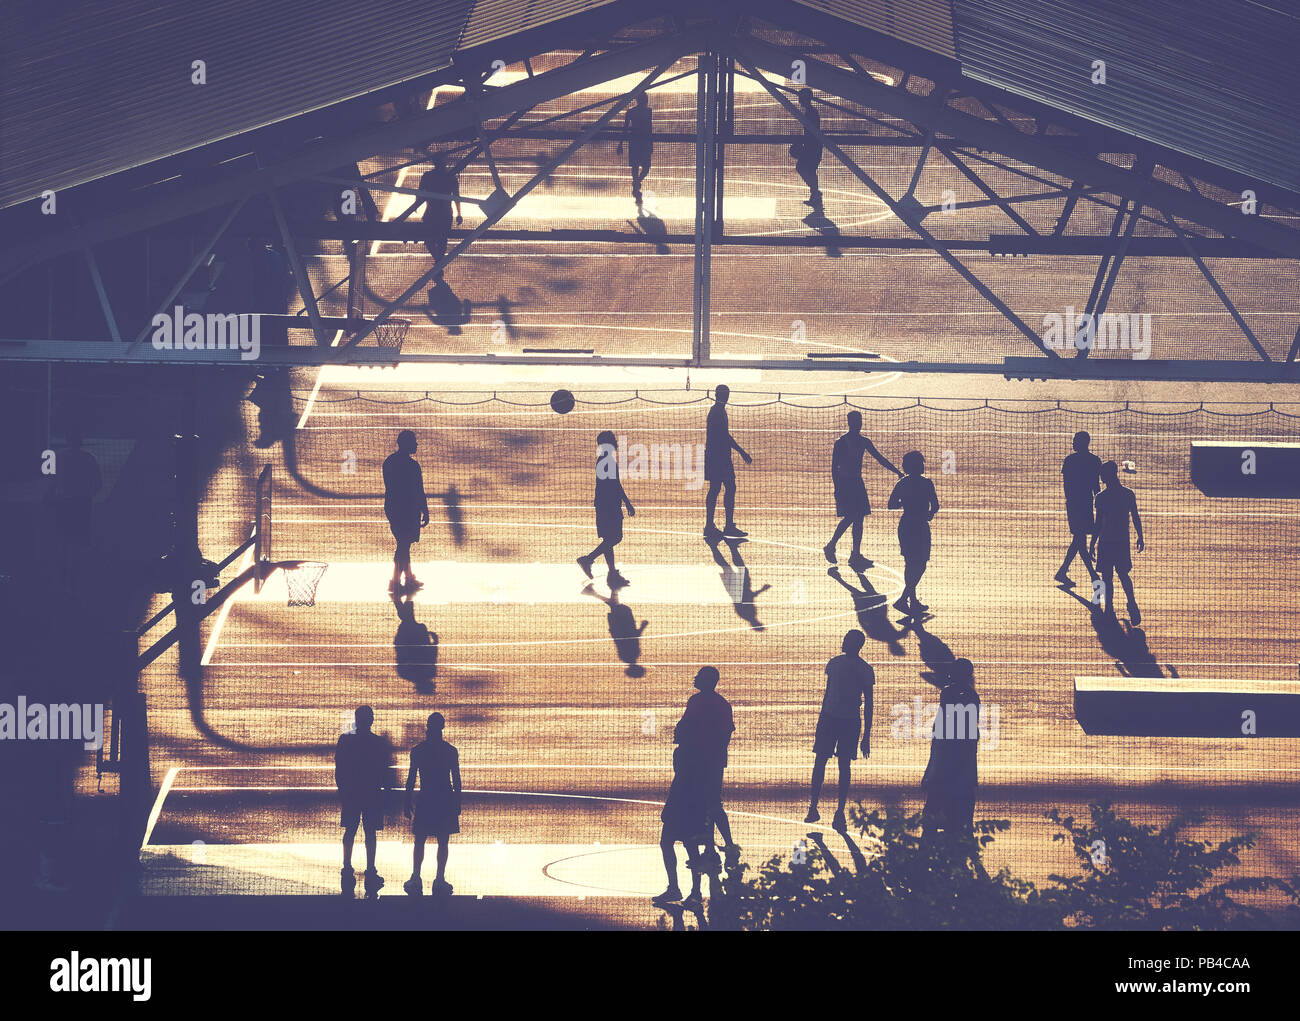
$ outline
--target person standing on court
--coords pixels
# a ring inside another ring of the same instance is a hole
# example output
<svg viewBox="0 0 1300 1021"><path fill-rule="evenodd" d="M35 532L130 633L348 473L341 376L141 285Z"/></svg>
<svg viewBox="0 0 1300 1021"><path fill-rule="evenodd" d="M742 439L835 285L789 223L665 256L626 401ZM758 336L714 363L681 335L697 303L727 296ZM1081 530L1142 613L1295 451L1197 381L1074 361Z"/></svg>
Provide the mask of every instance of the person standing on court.
<svg viewBox="0 0 1300 1021"><path fill-rule="evenodd" d="M674 728L674 741L682 751L683 763L697 777L702 802L708 807L712 823L708 829L709 844L712 844L712 830L715 825L723 840L728 868L734 868L739 862L740 848L734 842L721 795L730 741L735 729L733 712L729 701L716 690L720 675L716 667L706 666L699 670L694 680L696 691L688 700L682 717Z"/></svg>
<svg viewBox="0 0 1300 1021"><path fill-rule="evenodd" d="M861 549L865 516L872 513L862 473L864 454L869 453L881 465L902 479L903 473L878 451L870 439L862 435L862 415L855 410L847 414L847 431L834 442L831 473L836 512L840 520L824 552L829 563L836 564L836 546L845 531L851 528L852 550L848 563L853 570L862 571L873 567L873 562L862 554Z"/></svg>
<svg viewBox="0 0 1300 1021"><path fill-rule="evenodd" d="M823 202L818 180L818 170L823 154L823 146L815 131L820 129L820 116L813 103L812 89L802 88L798 94L798 102L806 121L803 138L790 146L789 153L795 160L796 172L809 188L811 194L804 204L811 206L814 212L822 212Z"/></svg>
<svg viewBox="0 0 1300 1021"><path fill-rule="evenodd" d="M1054 579L1061 585L1072 586L1068 571L1076 555L1082 560L1094 584L1098 578L1089 549L1089 539L1094 527L1094 499L1101 489L1099 478L1101 467L1100 458L1089 450L1090 434L1085 431L1078 431L1073 438L1073 452L1064 459L1061 471L1062 475L1068 525L1071 536L1071 542L1063 562Z"/></svg>
<svg viewBox="0 0 1300 1021"><path fill-rule="evenodd" d="M370 706L364 704L355 710L351 727L339 737L335 754L335 777L341 803L341 825L343 829L343 867L341 873L341 890L344 895L353 896L356 880L352 865L352 851L358 826L364 827L364 840L367 859L364 888L368 895L375 896L385 883L376 870L377 832L384 828L383 796L387 787L390 750L387 741L372 731L374 712Z"/></svg>
<svg viewBox="0 0 1300 1021"><path fill-rule="evenodd" d="M1114 602L1114 576L1117 572L1126 597L1130 620L1135 627L1141 624L1141 615L1134 593L1130 573L1132 569L1129 523L1130 516L1137 536L1136 548L1139 553L1145 550L1144 534L1134 492L1119 482L1117 462L1107 461L1101 468L1101 478L1106 488L1096 496L1096 524L1091 546L1097 569L1104 581L1105 613L1112 618L1116 617Z"/></svg>
<svg viewBox="0 0 1300 1021"><path fill-rule="evenodd" d="M931 532L929 523L940 508L932 481L924 475L925 461L920 451L910 451L901 459L904 475L895 485L888 502L888 509L899 509L903 511L898 527L900 551L904 559L904 588L894 607L909 617L927 610L928 606L920 602L916 589L926 569L931 551Z"/></svg>
<svg viewBox="0 0 1300 1021"><path fill-rule="evenodd" d="M408 218L423 204L427 206L422 221L425 231L424 243L435 263L444 257L452 226L452 208L455 207L455 224L462 225L461 202L457 177L446 165L445 157L441 153L433 152L431 158L431 168L420 177L418 191L434 193L437 197L417 196L411 206L395 219L399 221ZM440 282L444 277L440 269L434 278Z"/></svg>
<svg viewBox="0 0 1300 1021"><path fill-rule="evenodd" d="M867 637L861 630L853 629L846 634L842 642L842 653L829 661L825 668L826 684L821 711L817 723L813 749L815 760L811 781L811 801L805 822L814 823L820 819L818 805L827 763L833 755L838 758L838 806L831 827L840 833L847 830L845 810L851 779L851 763L856 757L859 746L864 757L870 756L870 734L873 718L874 670L859 655Z"/></svg>
<svg viewBox="0 0 1300 1021"><path fill-rule="evenodd" d="M389 588L390 593L413 592L423 587L412 571L410 549L412 544L419 541L421 528L429 524L429 510L420 466L413 456L418 448L417 438L412 430L402 430L397 436L397 450L384 460L382 470L385 491L384 510L396 543L393 574Z"/></svg>
<svg viewBox="0 0 1300 1021"><path fill-rule="evenodd" d="M604 555L608 568L607 581L612 590L628 585L629 581L616 570L613 549L623 538L623 507L626 506L629 516L635 516L635 509L623 488L619 474L616 436L610 431L603 431L598 435L594 502L597 530L600 543L588 556L578 556L577 562L588 579L592 579L592 564L598 556Z"/></svg>
<svg viewBox="0 0 1300 1021"><path fill-rule="evenodd" d="M636 102L625 114L624 123L626 138L618 143L617 152L621 154L626 140L629 165L632 178L632 194L639 208L642 203L642 184L651 166L653 141L652 112L646 92L638 94Z"/></svg>
<svg viewBox="0 0 1300 1021"><path fill-rule="evenodd" d="M709 483L706 499L706 526L704 532L705 538L745 538L748 533L740 529L734 522L736 486L734 467L731 454L733 449L739 453L747 465L752 463L752 458L735 440L730 432L726 406L730 391L726 385L719 384L715 389L715 402L707 417L704 462L705 478ZM723 492L724 509L726 520L724 529L719 532L713 520L719 491Z"/></svg>
<svg viewBox="0 0 1300 1021"><path fill-rule="evenodd" d="M404 884L405 893L418 897L423 893L421 873L426 840L432 835L437 841L436 876L431 888L431 894L451 894L454 888L444 879L451 835L459 832L462 792L457 749L444 739L445 717L435 711L427 719L426 740L412 747L405 791L404 814L412 823L414 841L412 877ZM420 789L418 800L412 796L418 775Z"/></svg>
<svg viewBox="0 0 1300 1021"><path fill-rule="evenodd" d="M923 810L923 840L933 843L940 831L953 846L965 848L968 859L978 863L978 848L975 842L973 821L978 783L977 758L978 753L980 700L975 690L973 665L969 659L958 658L949 665L947 681L939 696L939 710L935 719L929 759L921 783L926 798Z"/></svg>

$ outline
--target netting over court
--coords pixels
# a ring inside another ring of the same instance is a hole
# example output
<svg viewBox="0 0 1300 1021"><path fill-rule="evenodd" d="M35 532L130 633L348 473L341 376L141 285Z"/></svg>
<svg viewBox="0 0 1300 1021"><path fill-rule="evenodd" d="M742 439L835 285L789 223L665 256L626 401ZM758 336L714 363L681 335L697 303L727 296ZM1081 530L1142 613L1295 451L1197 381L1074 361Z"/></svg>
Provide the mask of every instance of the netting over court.
<svg viewBox="0 0 1300 1021"><path fill-rule="evenodd" d="M734 392L729 407L731 430L754 464L737 463L736 522L750 533L745 543L705 542L702 446L710 394L703 391L578 392L574 411L557 416L544 392L319 389L292 393L284 445L230 449L202 504L201 539L214 549L247 532L257 465L273 464L275 558L328 563L312 608L286 608L282 580L240 594L220 620L206 622L203 681L186 692L162 671L147 674L155 772L179 766L151 839L161 853L189 859L192 840L205 841L206 868L153 872L153 890L324 890L336 882L337 803L330 770L334 743L355 705L371 704L405 774L405 755L437 708L460 751L467 795L451 868L465 892L641 896L661 886L657 814L671 778L672 734L699 665L716 664L737 719L725 789L738 840L758 862L800 840L825 663L850 627L862 628L876 676L872 759L855 764L853 798L916 806L930 745L920 722L953 658L970 658L986 713L977 816L1013 820L990 857L1031 878L1074 867L1041 812L1110 796L1134 818L1167 818L1182 807L1207 807L1214 834L1257 827L1291 841L1296 833L1293 741L1086 735L1073 718L1075 676L1294 680L1299 655L1293 583L1300 525L1295 501L1212 498L1192 485L1188 458L1193 441L1296 442L1300 406L912 399ZM1132 570L1143 619L1106 622L1090 612L1087 576L1076 561L1073 589L1053 581L1068 544L1060 465L1081 428L1135 494L1147 541ZM896 512L885 508L895 478L867 457L866 571L850 569L846 535L833 571L823 551L836 520L829 468L832 444L855 408L879 452L896 465L909 450L922 451L939 498L930 563L918 590L930 612L907 620L891 606L903 585ZM393 547L380 467L403 428L415 432L431 518L412 554L423 588L406 596L389 592ZM636 509L615 552L625 589L586 579L574 560L597 545L592 503L597 433L616 434L623 484ZM382 839L390 876L409 864L409 835L395 813Z"/></svg>

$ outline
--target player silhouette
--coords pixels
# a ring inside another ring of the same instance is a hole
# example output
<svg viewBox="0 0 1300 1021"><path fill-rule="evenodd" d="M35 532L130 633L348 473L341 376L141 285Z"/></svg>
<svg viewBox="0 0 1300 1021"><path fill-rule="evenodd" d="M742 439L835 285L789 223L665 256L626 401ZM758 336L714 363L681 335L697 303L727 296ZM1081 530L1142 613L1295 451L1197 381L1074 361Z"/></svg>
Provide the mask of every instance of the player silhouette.
<svg viewBox="0 0 1300 1021"><path fill-rule="evenodd" d="M813 94L811 89L805 88L798 93L798 101L805 118L810 122L812 127L804 126L804 138L790 146L789 153L795 160L796 172L809 188L810 194L805 203L819 214L823 208L823 201L818 182L818 170L823 154L823 149L820 139L813 132L813 128L820 129L820 116L813 104Z"/></svg>
<svg viewBox="0 0 1300 1021"><path fill-rule="evenodd" d="M630 584L615 568L614 548L623 538L623 507L626 506L629 516L635 516L635 509L623 488L619 474L616 437L609 431L602 431L597 438L597 456L595 470L595 490L594 501L597 532L601 543L586 556L579 556L576 561L588 579L592 578L592 563L603 553L608 567L607 581L612 590Z"/></svg>
<svg viewBox="0 0 1300 1021"><path fill-rule="evenodd" d="M410 546L419 541L421 528L429 524L429 511L420 466L413 457L419 447L415 434L409 430L402 430L397 436L397 450L383 461L382 472L385 490L384 510L396 543L393 574L389 588L390 594L401 591L412 592L423 586L411 569Z"/></svg>
<svg viewBox="0 0 1300 1021"><path fill-rule="evenodd" d="M355 888L355 874L352 868L352 852L357 828L363 825L367 864L365 888L368 895L375 896L385 883L376 870L377 831L383 828L383 796L386 789L390 754L387 742L372 731L374 712L370 706L362 705L355 710L351 729L340 736L335 751L335 777L341 803L341 825L343 829L343 867L341 873L341 887L344 895L351 896Z"/></svg>
<svg viewBox="0 0 1300 1021"><path fill-rule="evenodd" d="M452 227L452 207L455 206L455 221L458 226L464 221L461 212L461 200L457 177L447 166L445 158L441 153L433 152L431 156L431 168L421 176L418 186L419 191L436 193L439 197L416 196L411 206L396 217L396 221L407 220L422 204L427 207L421 222L425 229L424 244L436 264L445 254ZM435 276L436 281L442 281L443 275L440 269Z"/></svg>
<svg viewBox="0 0 1300 1021"><path fill-rule="evenodd" d="M438 870L430 892L450 895L454 888L444 879L451 835L459 832L462 790L457 749L443 738L445 719L441 713L433 712L427 719L427 738L412 748L405 791L404 815L411 820L414 840L412 877L404 884L405 893L419 897L423 892L421 874L426 840L432 835L437 841L436 864ZM412 797L418 776L420 789L418 797Z"/></svg>
<svg viewBox="0 0 1300 1021"><path fill-rule="evenodd" d="M1135 627L1141 624L1141 615L1134 593L1130 573L1132 569L1129 522L1131 516L1136 535L1136 550L1141 553L1145 549L1144 534L1134 492L1119 482L1117 462L1107 461L1101 468L1101 478L1106 488L1096 496L1096 524L1091 547L1096 556L1096 567L1104 581L1105 613L1113 619L1116 615L1114 605L1114 574L1118 575L1127 600L1130 621Z"/></svg>
<svg viewBox="0 0 1300 1021"><path fill-rule="evenodd" d="M740 529L734 522L736 482L731 453L733 449L739 453L747 465L752 463L752 457L735 441L730 432L726 406L730 392L728 386L720 384L715 389L714 404L707 415L704 465L706 480L710 482L706 497L706 526L704 532L706 538L744 538L748 533ZM714 522L717 497L723 491L724 510L726 519L724 530L719 531Z"/></svg>
<svg viewBox="0 0 1300 1021"><path fill-rule="evenodd" d="M847 431L835 441L832 454L832 483L837 515L840 519L832 536L823 551L829 563L836 564L836 545L846 530L852 529L852 551L848 564L855 571L866 570L873 566L873 562L862 554L861 549L865 516L872 513L862 473L864 454L869 453L880 464L902 478L904 474L878 451L870 439L862 435L862 415L855 409L846 415Z"/></svg>
<svg viewBox="0 0 1300 1021"><path fill-rule="evenodd" d="M917 597L916 588L926 569L931 551L931 535L929 523L940 508L931 479L924 476L925 460L920 451L909 451L902 459L904 477L897 482L890 496L888 504L889 509L903 509L898 528L900 550L905 562L904 576L905 588L894 606L908 617L928 609Z"/></svg>
<svg viewBox="0 0 1300 1021"><path fill-rule="evenodd" d="M851 779L851 764L860 748L865 758L870 756L870 732L873 719L874 670L859 655L867 637L861 630L853 629L846 634L842 642L842 654L831 659L825 667L826 685L813 746L815 761L811 781L811 801L805 822L814 823L820 819L818 804L828 760L834 755L839 759L838 806L831 827L840 833L847 830L845 810Z"/></svg>
<svg viewBox="0 0 1300 1021"><path fill-rule="evenodd" d="M625 114L624 123L629 165L632 177L632 194L639 209L642 203L642 192L641 185L647 175L651 165L653 143L652 138L652 111L646 93L642 92L638 96L635 104ZM617 149L618 154L622 152L625 140L620 140Z"/></svg>
<svg viewBox="0 0 1300 1021"><path fill-rule="evenodd" d="M1071 542L1063 562L1055 576L1057 582L1067 587L1073 585L1067 572L1076 555L1082 560L1091 579L1095 582L1098 576L1089 551L1089 537L1094 527L1094 498L1100 489L1099 477L1101 466L1100 458L1089 450L1090 434L1085 431L1078 431L1073 438L1073 452L1064 459L1061 471L1062 475L1068 525L1071 536Z"/></svg>
<svg viewBox="0 0 1300 1021"><path fill-rule="evenodd" d="M727 748L734 725L730 703L715 691L720 674L715 667L708 666L698 670L694 683L698 692L689 699L683 716L674 729L673 780L661 816L663 824L660 845L669 886L653 900L660 904L682 901L684 907L699 910L702 906L701 881L703 874L718 865L711 837L716 824L726 841L729 860L736 860L739 850L732 842L729 823L721 802L721 788ZM692 891L683 902L677 878L676 842L684 843L688 853L687 863L692 873Z"/></svg>
<svg viewBox="0 0 1300 1021"><path fill-rule="evenodd" d="M973 823L978 781L977 758L980 735L978 727L980 700L975 690L973 665L969 659L961 658L953 661L948 669L947 684L942 688L933 732L929 759L921 784L926 797L923 812L923 839L928 845L936 842L940 833L952 849L961 853L982 873Z"/></svg>

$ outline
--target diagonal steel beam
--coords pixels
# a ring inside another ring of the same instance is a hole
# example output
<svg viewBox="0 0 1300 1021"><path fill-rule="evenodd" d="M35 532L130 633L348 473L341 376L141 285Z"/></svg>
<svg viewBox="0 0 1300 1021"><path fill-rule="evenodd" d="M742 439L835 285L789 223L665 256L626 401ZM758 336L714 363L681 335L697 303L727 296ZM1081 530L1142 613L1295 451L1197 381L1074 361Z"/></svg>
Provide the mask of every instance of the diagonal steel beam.
<svg viewBox="0 0 1300 1021"><path fill-rule="evenodd" d="M649 88L652 83L689 50L683 48L671 55L647 75L630 91L617 100L572 143L555 156L549 164L541 169L498 209L488 216L453 249L435 262L433 267L420 276L396 299L384 306L367 328L358 333L342 347L354 347L390 317L444 268L518 204L521 199L546 179L549 175L609 122Z"/></svg>
<svg viewBox="0 0 1300 1021"><path fill-rule="evenodd" d="M1271 362L1272 360L1208 268L1201 257L1195 250L1186 234L1166 209L1161 211L1169 227L1177 234L1185 249L1241 330L1246 338L1264 361Z"/></svg>
<svg viewBox="0 0 1300 1021"><path fill-rule="evenodd" d="M197 254L158 307L160 312L167 312L172 303L215 247L247 201L241 198L233 205L220 225L209 241ZM131 353L151 333L153 326L151 318L127 348L127 354Z"/></svg>
<svg viewBox="0 0 1300 1021"><path fill-rule="evenodd" d="M1142 206L1139 200L1124 200L1123 207L1114 219L1110 236L1113 245L1127 211L1128 219L1122 236L1113 250L1103 254L1084 312L1098 318L1104 314L1109 298L1141 213ZM1079 346L1077 342L1083 331L1076 335L1076 358L1087 358L1092 348Z"/></svg>
<svg viewBox="0 0 1300 1021"><path fill-rule="evenodd" d="M105 318L112 340L116 343L121 343L121 338L117 325L98 266L97 260L91 247L87 244L83 248L83 252L98 298L102 313Z"/></svg>
<svg viewBox="0 0 1300 1021"><path fill-rule="evenodd" d="M1039 232L1013 208L1011 204L1019 198L1002 198L977 174L966 165L954 152L950 146L940 142L935 145L945 157L958 171L975 185L989 200L995 204L1018 226L1028 234L1038 236ZM1037 199L1059 196L1062 192L1054 192L1031 197ZM964 204L958 204L958 208L962 208Z"/></svg>
<svg viewBox="0 0 1300 1021"><path fill-rule="evenodd" d="M325 333L310 278L298 252L276 191L271 189L268 195L275 219L277 223L301 297L302 297L317 346L325 344Z"/></svg>
<svg viewBox="0 0 1300 1021"><path fill-rule="evenodd" d="M931 126L939 133L1018 159L1059 175L1119 195L1130 195L1144 187L1138 174L1095 157L1059 149L1047 137L1027 135L1012 128L967 114L948 106L936 110L927 99L806 56L807 79L817 82L820 90L905 119L914 124ZM1288 257L1300 258L1300 232L1269 222L1242 216L1238 210L1157 181L1145 182L1149 197L1145 203L1212 228L1228 236L1239 237ZM752 36L735 36L731 44L736 55L761 79L759 68L782 74L789 66L788 50Z"/></svg>
<svg viewBox="0 0 1300 1021"><path fill-rule="evenodd" d="M1028 339L1049 358L1059 357L1018 315L949 251L947 247L924 227L917 216L905 208L828 138L781 92L760 75L749 61L743 45L737 47L736 58L805 129L819 139L824 147L891 209L895 216L926 241L935 252L955 270Z"/></svg>

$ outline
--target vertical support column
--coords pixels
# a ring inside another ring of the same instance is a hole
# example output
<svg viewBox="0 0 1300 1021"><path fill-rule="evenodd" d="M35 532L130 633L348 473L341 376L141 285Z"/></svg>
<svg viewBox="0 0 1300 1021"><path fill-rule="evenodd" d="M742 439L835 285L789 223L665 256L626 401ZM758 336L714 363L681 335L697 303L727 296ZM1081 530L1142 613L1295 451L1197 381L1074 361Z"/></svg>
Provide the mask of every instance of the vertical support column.
<svg viewBox="0 0 1300 1021"><path fill-rule="evenodd" d="M710 308L710 268L716 192L715 142L718 110L717 94L718 74L718 55L707 50L697 58L697 114L694 275L693 286L693 362L697 365L706 365L710 357L709 332Z"/></svg>

